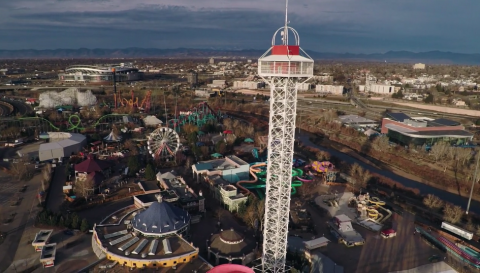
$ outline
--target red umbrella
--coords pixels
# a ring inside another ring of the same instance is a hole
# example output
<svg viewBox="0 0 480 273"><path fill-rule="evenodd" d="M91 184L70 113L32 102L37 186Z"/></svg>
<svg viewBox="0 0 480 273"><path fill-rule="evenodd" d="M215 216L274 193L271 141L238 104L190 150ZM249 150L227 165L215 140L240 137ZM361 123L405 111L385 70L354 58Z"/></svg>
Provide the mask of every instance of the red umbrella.
<svg viewBox="0 0 480 273"><path fill-rule="evenodd" d="M225 134L230 134L234 133L230 130L226 130L222 132Z"/></svg>

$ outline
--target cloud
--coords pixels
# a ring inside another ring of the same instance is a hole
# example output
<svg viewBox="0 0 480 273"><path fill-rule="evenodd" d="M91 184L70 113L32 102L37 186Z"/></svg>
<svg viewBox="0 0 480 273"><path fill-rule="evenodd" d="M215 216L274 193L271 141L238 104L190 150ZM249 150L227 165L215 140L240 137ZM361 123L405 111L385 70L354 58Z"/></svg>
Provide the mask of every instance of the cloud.
<svg viewBox="0 0 480 273"><path fill-rule="evenodd" d="M7 49L24 48L93 47L212 47L263 48L268 47L272 34L284 21L284 2L276 0L204 0L200 1L182 0L164 0L161 4L156 0L87 0L83 1L67 0L17 0L7 2L0 7L0 27L3 37L0 41L0 48ZM447 50L459 52L475 52L480 39L472 33L478 33L478 26L464 18L475 18L480 3L463 0L454 1L438 0L402 0L301 0L289 2L289 21L300 33L302 47L320 51L375 52L393 50Z"/></svg>

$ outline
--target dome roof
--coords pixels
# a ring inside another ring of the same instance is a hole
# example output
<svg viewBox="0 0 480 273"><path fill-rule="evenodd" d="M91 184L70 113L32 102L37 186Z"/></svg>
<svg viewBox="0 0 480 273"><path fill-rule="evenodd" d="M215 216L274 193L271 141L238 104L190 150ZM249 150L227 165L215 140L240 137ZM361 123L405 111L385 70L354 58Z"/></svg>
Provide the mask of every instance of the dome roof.
<svg viewBox="0 0 480 273"><path fill-rule="evenodd" d="M237 232L232 228L232 229L222 231L219 235L220 239L225 243L229 243L233 244L242 242L244 238L245 237L241 234Z"/></svg>
<svg viewBox="0 0 480 273"><path fill-rule="evenodd" d="M153 202L149 208L135 216L132 220L132 224L134 229L139 231L144 234L159 235L167 233L172 233L182 229L188 225L191 217L187 212L167 202L162 202L161 196L157 196L159 202Z"/></svg>
<svg viewBox="0 0 480 273"><path fill-rule="evenodd" d="M232 229L224 230L217 234L212 235L210 242L210 248L214 253L218 253L222 255L228 256L237 257L249 254L255 249L256 245L255 241L251 238L245 237L243 234L239 233Z"/></svg>

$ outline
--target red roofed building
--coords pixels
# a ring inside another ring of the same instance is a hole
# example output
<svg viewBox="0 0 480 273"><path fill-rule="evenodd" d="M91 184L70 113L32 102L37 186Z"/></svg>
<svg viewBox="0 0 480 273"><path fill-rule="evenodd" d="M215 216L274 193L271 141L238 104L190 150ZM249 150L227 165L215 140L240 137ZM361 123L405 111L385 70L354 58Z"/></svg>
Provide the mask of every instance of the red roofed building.
<svg viewBox="0 0 480 273"><path fill-rule="evenodd" d="M87 155L87 159L80 163L75 165L74 170L75 168L75 174L76 180L84 180L90 178L94 180L96 185L98 185L104 180L110 176L112 164L108 161L96 159L93 154Z"/></svg>

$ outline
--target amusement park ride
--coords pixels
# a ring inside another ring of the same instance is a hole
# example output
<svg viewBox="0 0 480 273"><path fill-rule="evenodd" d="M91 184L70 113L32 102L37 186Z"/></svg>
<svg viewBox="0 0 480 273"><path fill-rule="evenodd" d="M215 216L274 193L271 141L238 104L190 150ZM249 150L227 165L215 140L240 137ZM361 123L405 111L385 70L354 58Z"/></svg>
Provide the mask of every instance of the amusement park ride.
<svg viewBox="0 0 480 273"><path fill-rule="evenodd" d="M118 102L121 106L125 107L129 107L132 109L138 109L142 110L147 113L150 111L151 100L151 96L152 92L148 91L140 104L139 102L139 98L134 96L133 89L131 92L131 97L130 99L122 98L120 93L119 92L116 96L116 102Z"/></svg>
<svg viewBox="0 0 480 273"><path fill-rule="evenodd" d="M291 193L291 182L294 145L295 128L298 85L313 77L313 60L299 47L299 36L296 30L289 26L288 15L288 0L286 0L286 6L285 25L277 30L274 34L271 48L258 59L258 74L270 87L270 115L269 122L266 194L262 261L261 272L286 272L286 255ZM281 35L282 45L275 45L277 34ZM289 45L289 32L291 32L295 41L293 45Z"/></svg>

